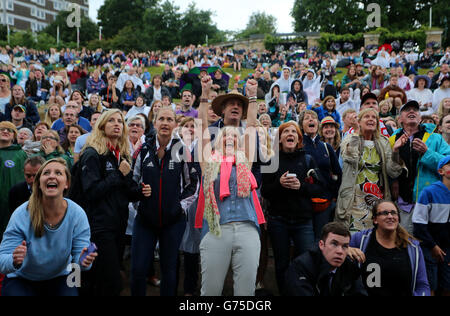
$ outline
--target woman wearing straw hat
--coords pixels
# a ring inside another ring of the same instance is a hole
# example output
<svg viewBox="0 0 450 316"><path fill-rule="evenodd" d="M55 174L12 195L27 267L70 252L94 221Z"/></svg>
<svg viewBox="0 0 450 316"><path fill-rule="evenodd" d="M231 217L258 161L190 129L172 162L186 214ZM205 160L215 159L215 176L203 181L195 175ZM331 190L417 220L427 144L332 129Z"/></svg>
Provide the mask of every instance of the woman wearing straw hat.
<svg viewBox="0 0 450 316"><path fill-rule="evenodd" d="M340 129L340 125L332 117L328 116L323 119L320 124L319 129L319 135L321 136L321 140L326 143L330 144L333 148L335 152L337 157L339 158L340 152L341 136Z"/></svg>
<svg viewBox="0 0 450 316"><path fill-rule="evenodd" d="M228 125L221 129L212 146L208 125L208 99L212 83L211 77L207 76L202 79L202 95L200 99L199 117L202 121L202 137L198 147L202 174L202 180L196 217L196 228L202 228L202 239L200 245L202 281L201 296L221 296L226 275L231 263L234 277L234 296L253 296L255 292L256 277L259 262L260 248L259 225L265 223L264 216L256 192L257 185L256 180L251 171L252 161L256 143L257 109L256 97L257 91L257 82L249 79L246 86L248 98L236 92L217 97L211 105L216 114L224 113L229 118L238 120L242 117L247 117L247 125L244 136L244 145L237 128Z"/></svg>

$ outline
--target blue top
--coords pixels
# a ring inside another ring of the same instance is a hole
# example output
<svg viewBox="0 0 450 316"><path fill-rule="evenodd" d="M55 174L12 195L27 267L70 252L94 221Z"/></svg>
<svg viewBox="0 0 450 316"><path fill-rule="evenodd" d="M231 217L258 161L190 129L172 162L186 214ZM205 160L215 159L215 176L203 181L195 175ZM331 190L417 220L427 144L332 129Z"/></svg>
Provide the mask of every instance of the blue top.
<svg viewBox="0 0 450 316"><path fill-rule="evenodd" d="M18 277L33 281L43 281L70 274L72 270L71 268L68 272L67 267L72 263L79 264L79 259L83 248L87 248L90 243L90 228L86 214L82 208L70 200L66 199L68 206L66 214L63 220L58 228L53 230L44 227L44 235L39 238L36 237L27 208L29 203L27 202L20 206L12 215L9 223L3 237L3 240L0 246L0 273L7 274L8 279ZM17 247L21 245L22 241L26 241L27 245L27 253L24 261L21 267L16 270L13 265L13 258L12 254ZM88 270L88 269L81 267L81 270Z"/></svg>
<svg viewBox="0 0 450 316"><path fill-rule="evenodd" d="M80 154L82 150L82 149L86 143L87 139L90 135L92 133L87 133L78 137L75 143L74 152L74 154Z"/></svg>
<svg viewBox="0 0 450 316"><path fill-rule="evenodd" d="M220 198L220 172L214 184L214 190L217 203L220 214L220 225L222 225L233 222L252 222L259 231L259 226L254 204L252 194L247 198L242 198L238 197L237 175L235 166L233 166L229 182L230 196L221 201ZM202 239L209 231L209 227L206 219L204 219L202 233Z"/></svg>
<svg viewBox="0 0 450 316"><path fill-rule="evenodd" d="M85 131L90 132L92 131L92 128L90 124L89 120L83 117L79 117L77 124L82 127ZM61 119L57 119L53 124L51 128L56 131L58 131L65 127L63 120Z"/></svg>

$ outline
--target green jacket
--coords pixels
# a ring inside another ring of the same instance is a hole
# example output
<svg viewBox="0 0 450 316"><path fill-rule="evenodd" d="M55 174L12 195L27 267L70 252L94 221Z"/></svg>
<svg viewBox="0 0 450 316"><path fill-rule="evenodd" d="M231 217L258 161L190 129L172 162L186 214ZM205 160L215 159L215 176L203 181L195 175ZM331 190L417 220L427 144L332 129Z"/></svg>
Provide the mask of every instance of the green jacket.
<svg viewBox="0 0 450 316"><path fill-rule="evenodd" d="M27 158L27 154L23 151L19 145L12 145L8 147L0 149L0 240L2 239L3 233L9 221L10 215L8 204L8 200L9 190L16 184L25 180L24 175L24 163Z"/></svg>
<svg viewBox="0 0 450 316"><path fill-rule="evenodd" d="M72 166L71 159L65 154L61 153L57 150L47 155L46 155L44 151L41 150L40 152L33 156L39 156L43 157L46 161L57 158L63 158L66 162L69 169L70 171Z"/></svg>

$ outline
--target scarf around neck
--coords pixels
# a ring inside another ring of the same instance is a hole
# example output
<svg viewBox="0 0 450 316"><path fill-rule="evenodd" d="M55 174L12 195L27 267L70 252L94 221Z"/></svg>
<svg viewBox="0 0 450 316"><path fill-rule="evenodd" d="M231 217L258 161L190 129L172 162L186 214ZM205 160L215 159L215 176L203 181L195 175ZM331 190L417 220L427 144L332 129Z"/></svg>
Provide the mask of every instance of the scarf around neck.
<svg viewBox="0 0 450 316"><path fill-rule="evenodd" d="M251 193L252 196L259 225L265 223L265 219L256 193L257 185L256 179L246 163L245 154L239 151L236 156L230 157L223 157L217 154L212 155L213 162L209 163L204 176L205 186L202 179L200 189L195 224L195 228L202 228L204 216L207 219L210 232L221 238L220 215L214 191L214 183L220 171L220 199L221 201L230 196L229 182L233 166L236 165L238 194L238 198L249 198Z"/></svg>

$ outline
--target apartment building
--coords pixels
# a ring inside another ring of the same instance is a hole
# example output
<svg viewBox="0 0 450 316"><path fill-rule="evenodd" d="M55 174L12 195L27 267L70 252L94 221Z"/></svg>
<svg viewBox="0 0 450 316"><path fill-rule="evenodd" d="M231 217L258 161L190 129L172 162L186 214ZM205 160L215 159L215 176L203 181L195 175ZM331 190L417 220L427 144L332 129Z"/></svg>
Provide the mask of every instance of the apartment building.
<svg viewBox="0 0 450 316"><path fill-rule="evenodd" d="M66 8L71 3L75 3L80 5L81 13L88 17L89 15L89 0L73 0L69 1L57 0L0 0L0 23L5 25L5 13L6 13L6 23L12 28L19 30L30 30L34 32L40 31L56 19L57 14ZM4 9L4 5L6 5L6 12Z"/></svg>

